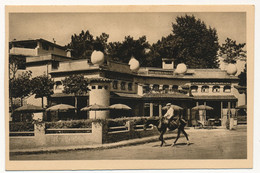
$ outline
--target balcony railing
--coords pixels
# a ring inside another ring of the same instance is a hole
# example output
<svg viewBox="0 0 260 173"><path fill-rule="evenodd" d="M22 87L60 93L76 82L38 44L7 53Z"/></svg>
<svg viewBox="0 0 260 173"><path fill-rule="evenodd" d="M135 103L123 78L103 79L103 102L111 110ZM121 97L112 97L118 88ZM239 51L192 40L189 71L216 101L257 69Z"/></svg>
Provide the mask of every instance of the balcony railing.
<svg viewBox="0 0 260 173"><path fill-rule="evenodd" d="M33 56L37 56L37 49L22 48L16 47L12 47L14 48L10 49L10 54L20 55Z"/></svg>

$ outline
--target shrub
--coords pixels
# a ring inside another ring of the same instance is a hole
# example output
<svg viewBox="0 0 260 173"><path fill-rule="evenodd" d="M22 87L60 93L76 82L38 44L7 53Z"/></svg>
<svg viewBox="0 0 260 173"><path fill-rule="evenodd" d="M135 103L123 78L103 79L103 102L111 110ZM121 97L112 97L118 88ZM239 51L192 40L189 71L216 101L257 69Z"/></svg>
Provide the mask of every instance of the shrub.
<svg viewBox="0 0 260 173"><path fill-rule="evenodd" d="M92 121L94 120L90 120L90 119L88 120L76 120L66 121L50 122L46 122L45 125L46 129L51 128L55 129L66 128L91 128L92 126Z"/></svg>
<svg viewBox="0 0 260 173"><path fill-rule="evenodd" d="M9 125L9 130L10 132L14 132L29 131L34 131L34 123L33 125L30 121L29 123L27 122L10 122Z"/></svg>

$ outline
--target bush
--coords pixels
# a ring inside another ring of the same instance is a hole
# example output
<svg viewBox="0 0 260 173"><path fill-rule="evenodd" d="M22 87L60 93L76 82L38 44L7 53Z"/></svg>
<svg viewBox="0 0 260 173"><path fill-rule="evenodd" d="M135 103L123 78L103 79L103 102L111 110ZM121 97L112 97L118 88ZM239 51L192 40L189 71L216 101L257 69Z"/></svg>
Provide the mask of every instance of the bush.
<svg viewBox="0 0 260 173"><path fill-rule="evenodd" d="M134 124L143 124L145 119L147 119L147 117L122 117L124 118L108 119L96 119L78 120L63 121L53 122L47 122L45 123L46 129L51 128L55 129L68 128L91 128L92 126L92 122L97 122L108 125L108 127L125 126L127 121L131 121L130 120L134 122Z"/></svg>
<svg viewBox="0 0 260 173"><path fill-rule="evenodd" d="M89 119L87 120L76 120L66 121L50 122L46 122L45 125L46 129L51 128L55 129L66 128L91 128L92 126L92 121L94 120Z"/></svg>
<svg viewBox="0 0 260 173"><path fill-rule="evenodd" d="M112 127L115 126L123 126L125 125L127 121L133 121L135 125L136 124L144 124L144 120L148 118L146 117L121 117L123 118L110 119L106 120L108 121L108 126Z"/></svg>
<svg viewBox="0 0 260 173"><path fill-rule="evenodd" d="M9 125L9 130L10 132L14 132L29 131L34 131L34 123L33 125L30 121L29 123L27 122L10 122Z"/></svg>

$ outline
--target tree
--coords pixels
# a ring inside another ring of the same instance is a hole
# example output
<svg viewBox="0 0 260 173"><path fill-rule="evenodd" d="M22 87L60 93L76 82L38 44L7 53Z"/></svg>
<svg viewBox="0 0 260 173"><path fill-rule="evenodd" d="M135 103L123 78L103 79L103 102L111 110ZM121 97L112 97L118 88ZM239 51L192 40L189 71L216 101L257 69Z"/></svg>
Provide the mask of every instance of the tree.
<svg viewBox="0 0 260 173"><path fill-rule="evenodd" d="M241 75L238 75L239 81L239 85L241 86L245 86L246 88L247 84L247 65L245 65L245 67L244 71L239 74Z"/></svg>
<svg viewBox="0 0 260 173"><path fill-rule="evenodd" d="M9 56L9 79L12 79L16 77L16 74L17 72L20 68L25 69L25 58L24 56L10 55Z"/></svg>
<svg viewBox="0 0 260 173"><path fill-rule="evenodd" d="M32 89L32 94L35 94L35 98L41 98L42 100L42 107L44 107L43 101L43 97L49 97L52 93L53 95L53 91L54 81L47 75L45 74L41 76L38 76L32 79L31 83Z"/></svg>
<svg viewBox="0 0 260 173"><path fill-rule="evenodd" d="M75 106L77 109L77 96L79 96L85 94L89 91L88 86L88 79L87 81L84 77L84 75L72 75L70 76L65 78L62 82L64 86L64 88L63 92L69 94L74 94L75 96Z"/></svg>
<svg viewBox="0 0 260 173"><path fill-rule="evenodd" d="M118 42L110 42L108 45L108 56L115 61L119 61L124 63L128 63L132 56L136 58L140 63L142 65L146 65L147 61L147 55L146 50L150 48L150 44L147 42L146 37L146 36L139 37L136 41L133 37L129 36L126 36L124 41L122 43Z"/></svg>
<svg viewBox="0 0 260 173"><path fill-rule="evenodd" d="M172 31L173 33L163 38L155 44L153 45L154 49L153 58L158 59L158 57L163 58L174 58L175 64L184 63L190 68L217 68L218 66L217 52L219 48L218 39L217 33L215 29L210 27L207 27L206 24L199 19L197 19L193 16L186 15L183 17L176 17L176 23L172 23Z"/></svg>
<svg viewBox="0 0 260 173"><path fill-rule="evenodd" d="M26 71L28 72L23 73L16 78L13 78L9 79L9 97L11 100L11 109L13 109L12 97L13 98L21 98L21 104L22 106L23 98L28 96L30 95L32 90L31 83L31 78L32 72L30 71Z"/></svg>
<svg viewBox="0 0 260 173"><path fill-rule="evenodd" d="M177 52L176 48L175 44L176 45L174 37L172 34L171 34L166 37L162 37L162 39L157 41L157 43L153 44L150 52L148 58L147 62L148 62L147 66L160 67L161 67L162 62L162 58L172 58L176 57Z"/></svg>
<svg viewBox="0 0 260 173"><path fill-rule="evenodd" d="M90 57L92 53L94 50L98 50L104 52L106 51L107 43L107 41L109 37L109 35L105 33L103 33L95 38L94 37L88 30L85 32L82 30L80 34L78 35L75 34L71 36L71 42L65 47L72 49L72 56L79 59L90 59Z"/></svg>
<svg viewBox="0 0 260 173"><path fill-rule="evenodd" d="M246 51L244 50L243 49L246 44L247 43L238 44L233 40L229 38L227 38L220 48L219 55L220 57L224 57L223 61L227 63L234 63L239 59L247 58L246 57Z"/></svg>

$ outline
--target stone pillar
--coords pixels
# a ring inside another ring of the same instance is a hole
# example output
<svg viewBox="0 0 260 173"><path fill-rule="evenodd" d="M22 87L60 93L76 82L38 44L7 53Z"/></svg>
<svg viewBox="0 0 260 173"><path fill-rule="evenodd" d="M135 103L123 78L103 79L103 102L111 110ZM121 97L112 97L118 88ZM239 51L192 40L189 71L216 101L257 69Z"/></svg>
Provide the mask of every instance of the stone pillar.
<svg viewBox="0 0 260 173"><path fill-rule="evenodd" d="M190 126L191 118L191 109L189 107L187 110L187 119Z"/></svg>
<svg viewBox="0 0 260 173"><path fill-rule="evenodd" d="M163 104L159 103L159 117L162 117L162 105Z"/></svg>
<svg viewBox="0 0 260 173"><path fill-rule="evenodd" d="M153 103L150 103L150 117L153 117Z"/></svg>
<svg viewBox="0 0 260 173"><path fill-rule="evenodd" d="M201 88L203 87L199 85L198 88L198 93L201 93Z"/></svg>
<svg viewBox="0 0 260 173"><path fill-rule="evenodd" d="M142 96L144 91L143 90L143 85L139 84L137 86L137 94L141 96Z"/></svg>
<svg viewBox="0 0 260 173"><path fill-rule="evenodd" d="M159 91L162 91L163 89L163 85L159 85Z"/></svg>
<svg viewBox="0 0 260 173"><path fill-rule="evenodd" d="M90 85L89 98L89 105L93 105L95 104L108 107L110 104L110 81L109 79L97 78L95 79L91 79ZM98 110L96 111L90 111L90 118L93 119L104 119L108 118L109 114L109 111L107 110L100 111Z"/></svg>
<svg viewBox="0 0 260 173"><path fill-rule="evenodd" d="M221 100L221 121L223 118L223 102Z"/></svg>
<svg viewBox="0 0 260 173"><path fill-rule="evenodd" d="M37 121L35 122L38 122L34 124L34 132L35 142L37 146L45 146L46 142L45 131L45 123Z"/></svg>
<svg viewBox="0 0 260 173"><path fill-rule="evenodd" d="M102 122L92 122L92 129L93 143L100 144L104 143L106 140L107 132L106 130L108 129L104 128L103 129L103 125Z"/></svg>

